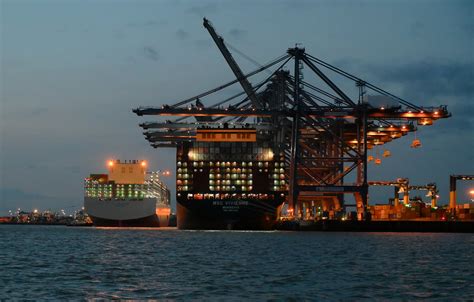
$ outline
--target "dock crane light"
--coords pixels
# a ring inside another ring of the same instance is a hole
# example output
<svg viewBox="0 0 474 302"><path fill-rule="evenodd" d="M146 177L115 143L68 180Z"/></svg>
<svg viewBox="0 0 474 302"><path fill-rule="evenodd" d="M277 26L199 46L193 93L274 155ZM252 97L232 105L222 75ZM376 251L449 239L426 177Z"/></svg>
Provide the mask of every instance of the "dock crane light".
<svg viewBox="0 0 474 302"><path fill-rule="evenodd" d="M391 152L389 150L385 150L383 153L383 157L390 157L391 156Z"/></svg>
<svg viewBox="0 0 474 302"><path fill-rule="evenodd" d="M421 143L422 142L418 139L414 139L411 145L411 148L418 148L422 146Z"/></svg>

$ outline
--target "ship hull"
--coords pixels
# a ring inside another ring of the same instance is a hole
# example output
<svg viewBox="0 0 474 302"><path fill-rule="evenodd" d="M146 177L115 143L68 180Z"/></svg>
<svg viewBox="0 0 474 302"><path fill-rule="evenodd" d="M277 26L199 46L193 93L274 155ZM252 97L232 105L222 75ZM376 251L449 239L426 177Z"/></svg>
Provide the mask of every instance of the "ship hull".
<svg viewBox="0 0 474 302"><path fill-rule="evenodd" d="M268 230L273 229L278 217L283 201L257 201L235 200L237 201L227 200L223 201L217 200L194 200L178 200L177 205L177 225L179 229L196 229L219 230L227 229L236 230Z"/></svg>
<svg viewBox="0 0 474 302"><path fill-rule="evenodd" d="M164 216L160 216L156 215L152 215L145 217L136 219L120 220L115 220L107 219L91 216L92 221L94 226L103 227L166 227L170 224L168 223L169 217Z"/></svg>
<svg viewBox="0 0 474 302"><path fill-rule="evenodd" d="M158 204L156 198L147 198L139 200L117 200L113 199L105 200L100 200L96 198L92 198L86 197L84 201L85 212L88 214L92 221L94 226L113 227L167 227L169 224L170 209L168 205Z"/></svg>

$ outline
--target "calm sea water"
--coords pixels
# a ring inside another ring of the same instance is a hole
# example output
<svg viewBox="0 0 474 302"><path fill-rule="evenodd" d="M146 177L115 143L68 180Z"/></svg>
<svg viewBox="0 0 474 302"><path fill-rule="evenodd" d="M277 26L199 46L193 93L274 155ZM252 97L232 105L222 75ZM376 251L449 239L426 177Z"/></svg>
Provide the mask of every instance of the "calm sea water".
<svg viewBox="0 0 474 302"><path fill-rule="evenodd" d="M468 300L474 299L474 234L434 234L358 233L191 231L144 229L105 229L52 226L2 226L0 228L1 249L0 254L0 299L54 299L67 300L104 298L190 300L314 300L411 299Z"/></svg>

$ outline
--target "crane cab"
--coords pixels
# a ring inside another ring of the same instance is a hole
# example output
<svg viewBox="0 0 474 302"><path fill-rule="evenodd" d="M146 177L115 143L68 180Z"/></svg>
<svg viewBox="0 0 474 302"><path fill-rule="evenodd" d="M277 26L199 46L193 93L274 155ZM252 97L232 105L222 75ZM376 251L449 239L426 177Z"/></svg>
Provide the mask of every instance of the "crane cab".
<svg viewBox="0 0 474 302"><path fill-rule="evenodd" d="M422 118L417 121L418 126L419 125L425 126L428 125L432 125L433 123L433 119L429 118Z"/></svg>

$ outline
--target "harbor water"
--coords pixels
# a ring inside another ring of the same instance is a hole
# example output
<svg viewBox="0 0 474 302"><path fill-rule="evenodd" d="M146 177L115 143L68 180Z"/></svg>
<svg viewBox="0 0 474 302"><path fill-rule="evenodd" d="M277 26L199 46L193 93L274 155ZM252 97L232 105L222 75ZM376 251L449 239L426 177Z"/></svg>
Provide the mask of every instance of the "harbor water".
<svg viewBox="0 0 474 302"><path fill-rule="evenodd" d="M222 231L181 231L174 229L130 229L52 226L0 225L1 250L0 255L0 300L9 299L43 300L111 299L224 300L358 300L362 299L407 300L417 299L466 301L474 299L474 234L390 233L254 232Z"/></svg>

